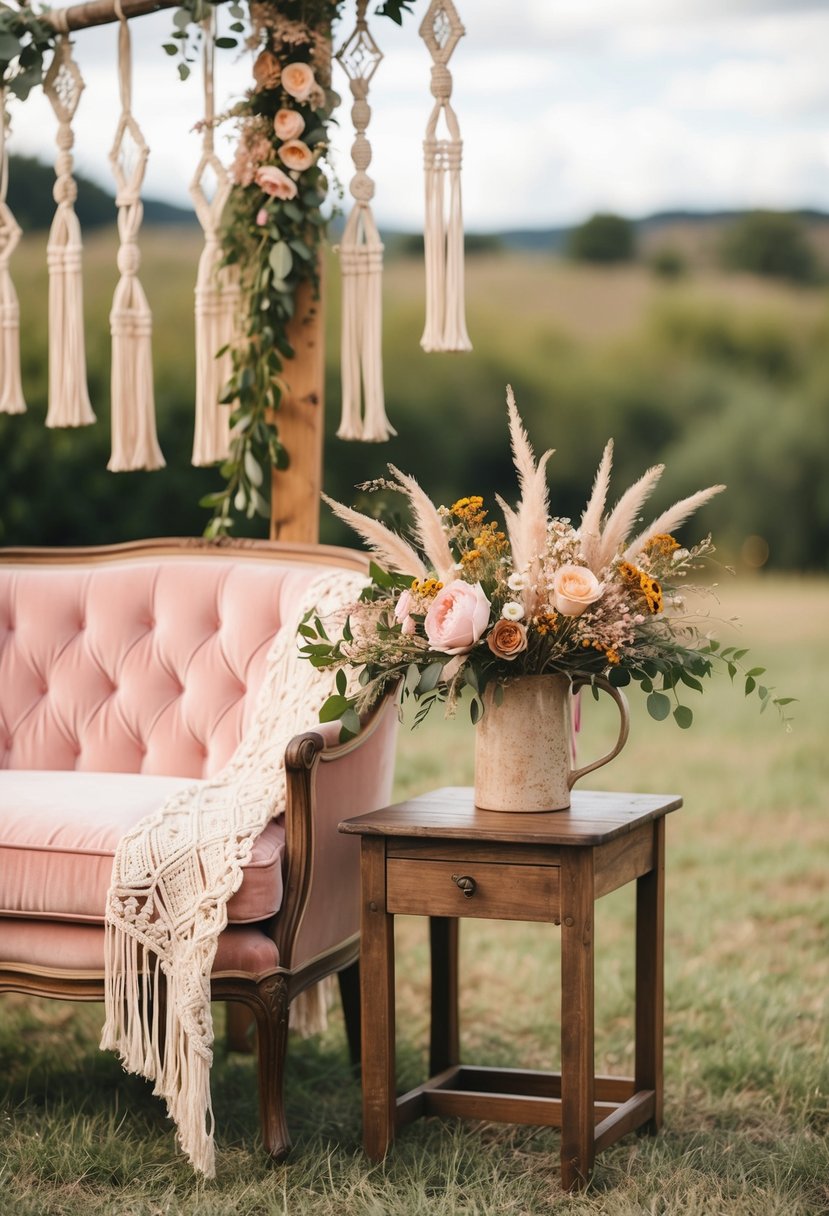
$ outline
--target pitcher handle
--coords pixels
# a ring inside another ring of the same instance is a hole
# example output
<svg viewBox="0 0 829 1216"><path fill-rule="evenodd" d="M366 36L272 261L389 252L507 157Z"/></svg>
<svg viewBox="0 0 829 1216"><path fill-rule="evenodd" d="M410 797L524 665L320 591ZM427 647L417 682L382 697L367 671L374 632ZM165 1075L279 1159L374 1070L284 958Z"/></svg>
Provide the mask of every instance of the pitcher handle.
<svg viewBox="0 0 829 1216"><path fill-rule="evenodd" d="M571 772L568 777L568 789L572 789L575 782L588 773L595 770L609 762L621 751L627 740L629 732L629 709L627 700L623 692L614 686L604 677L600 675L591 677L574 678L572 685L573 692L586 685L594 684L610 694L620 711L620 729L618 738L612 750L592 763Z"/></svg>

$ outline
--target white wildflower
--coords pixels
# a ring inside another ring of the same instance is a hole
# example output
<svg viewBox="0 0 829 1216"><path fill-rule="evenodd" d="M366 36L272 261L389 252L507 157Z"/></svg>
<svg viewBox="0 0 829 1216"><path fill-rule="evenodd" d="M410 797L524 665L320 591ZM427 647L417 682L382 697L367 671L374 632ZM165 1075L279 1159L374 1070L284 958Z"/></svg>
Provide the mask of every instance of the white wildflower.
<svg viewBox="0 0 829 1216"><path fill-rule="evenodd" d="M508 577L507 584L510 590L518 592L526 589L529 581L528 576L524 573L515 572Z"/></svg>
<svg viewBox="0 0 829 1216"><path fill-rule="evenodd" d="M508 601L503 605L501 614L504 619L511 621L518 621L522 619L524 615L524 610L521 604L514 601Z"/></svg>

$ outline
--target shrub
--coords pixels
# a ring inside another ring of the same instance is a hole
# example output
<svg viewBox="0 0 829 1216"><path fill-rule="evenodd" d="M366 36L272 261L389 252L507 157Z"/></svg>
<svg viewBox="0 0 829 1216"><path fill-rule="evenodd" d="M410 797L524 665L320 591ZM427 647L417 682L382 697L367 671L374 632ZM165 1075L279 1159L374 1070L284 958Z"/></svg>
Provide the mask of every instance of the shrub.
<svg viewBox="0 0 829 1216"><path fill-rule="evenodd" d="M721 249L721 259L724 267L803 283L815 282L820 276L820 264L802 221L794 214L768 211L755 211L749 213L734 223L724 234Z"/></svg>
<svg viewBox="0 0 829 1216"><path fill-rule="evenodd" d="M570 256L576 260L600 263L624 262L633 260L636 252L636 244L634 226L629 220L615 214L598 213L572 230L568 238L567 247Z"/></svg>

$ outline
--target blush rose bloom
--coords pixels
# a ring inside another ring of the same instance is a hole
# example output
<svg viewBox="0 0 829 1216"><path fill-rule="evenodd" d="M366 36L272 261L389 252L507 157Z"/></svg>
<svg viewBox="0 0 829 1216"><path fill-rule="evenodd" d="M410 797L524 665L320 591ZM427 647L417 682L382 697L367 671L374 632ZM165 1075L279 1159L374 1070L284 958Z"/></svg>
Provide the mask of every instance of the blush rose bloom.
<svg viewBox="0 0 829 1216"><path fill-rule="evenodd" d="M528 642L526 629L520 622L501 617L496 623L487 639L487 644L490 650L495 656L509 661L514 659L521 653L527 649Z"/></svg>
<svg viewBox="0 0 829 1216"><path fill-rule="evenodd" d="M592 571L585 567L568 564L560 567L555 574L553 584L555 610L563 615L574 617L579 615L600 598L604 589Z"/></svg>
<svg viewBox="0 0 829 1216"><path fill-rule="evenodd" d="M443 653L453 655L467 653L483 634L488 623L491 606L479 582L473 585L462 580L453 580L436 595L425 617L424 627L427 638L432 648Z"/></svg>
<svg viewBox="0 0 829 1216"><path fill-rule="evenodd" d="M298 138L305 129L305 122L301 114L293 110L282 108L277 111L273 123L275 135L281 140L293 140Z"/></svg>
<svg viewBox="0 0 829 1216"><path fill-rule="evenodd" d="M396 621L401 624L401 631L404 636L412 636L415 632L416 628L416 624L410 613L414 603L413 596L409 590L404 590L401 595L395 608L394 616Z"/></svg>
<svg viewBox="0 0 829 1216"><path fill-rule="evenodd" d="M269 196L284 200L291 200L297 196L297 184L279 168L272 165L260 166L255 175L255 183Z"/></svg>
<svg viewBox="0 0 829 1216"><path fill-rule="evenodd" d="M284 90L297 101L302 102L307 100L316 84L314 73L308 64L300 62L293 62L284 66L281 75L281 83Z"/></svg>
<svg viewBox="0 0 829 1216"><path fill-rule="evenodd" d="M314 155L303 141L295 139L283 143L279 150L279 157L289 169L301 172L309 168L314 162Z"/></svg>
<svg viewBox="0 0 829 1216"><path fill-rule="evenodd" d="M253 75L258 89L273 89L279 83L280 75L280 68L278 59L273 53L264 49L258 56L253 66Z"/></svg>

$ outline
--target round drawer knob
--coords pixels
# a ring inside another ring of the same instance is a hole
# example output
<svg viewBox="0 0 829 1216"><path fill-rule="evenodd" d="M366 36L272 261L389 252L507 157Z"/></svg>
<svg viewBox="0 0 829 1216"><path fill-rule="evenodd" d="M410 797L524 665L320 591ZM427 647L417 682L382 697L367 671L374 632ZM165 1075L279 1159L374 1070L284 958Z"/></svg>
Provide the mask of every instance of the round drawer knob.
<svg viewBox="0 0 829 1216"><path fill-rule="evenodd" d="M465 897L470 898L474 895L477 885L475 879L467 875L457 875L453 874L452 879L463 893Z"/></svg>

